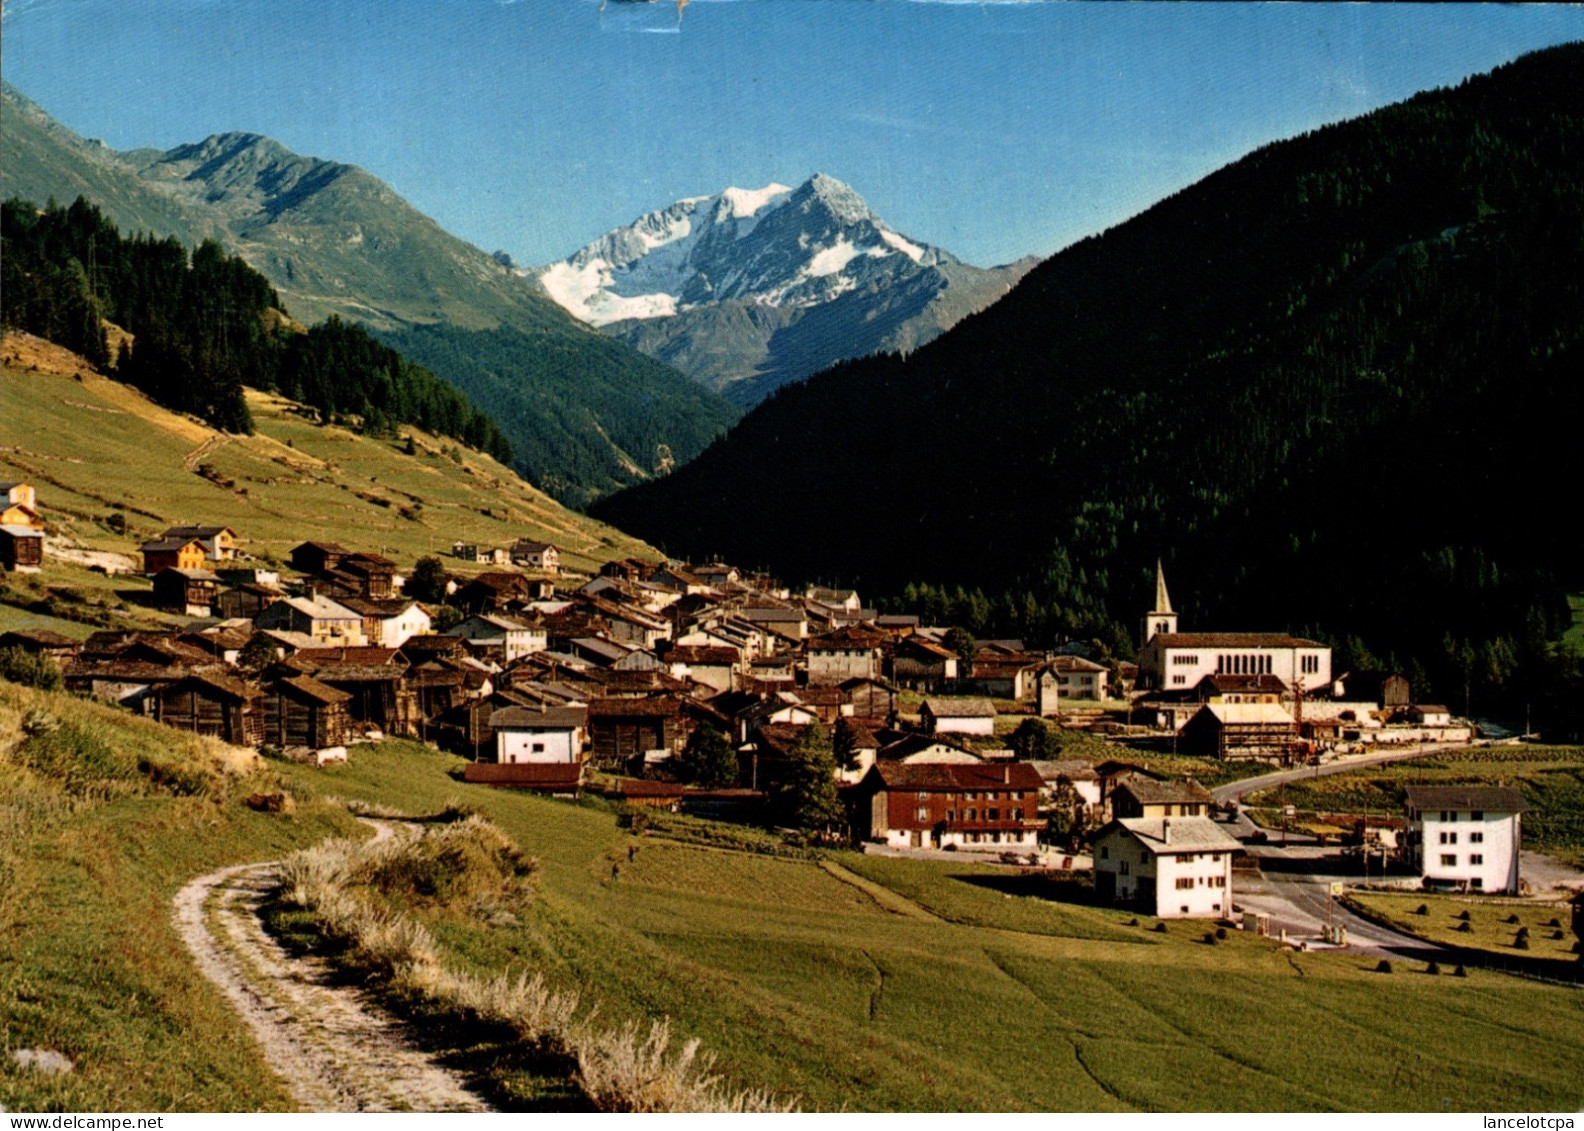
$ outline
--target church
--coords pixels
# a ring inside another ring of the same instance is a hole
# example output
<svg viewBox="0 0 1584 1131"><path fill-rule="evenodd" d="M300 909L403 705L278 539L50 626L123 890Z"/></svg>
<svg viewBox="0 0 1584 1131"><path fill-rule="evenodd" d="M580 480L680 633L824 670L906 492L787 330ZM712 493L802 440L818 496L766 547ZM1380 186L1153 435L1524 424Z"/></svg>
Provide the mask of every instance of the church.
<svg viewBox="0 0 1584 1131"><path fill-rule="evenodd" d="M1305 695L1332 691L1331 648L1318 642L1279 633L1179 633L1178 616L1172 608L1162 566L1157 563L1155 606L1144 618L1143 643L1139 658L1140 686L1156 692L1185 691L1194 687L1206 676L1276 676L1289 688L1301 688Z"/></svg>

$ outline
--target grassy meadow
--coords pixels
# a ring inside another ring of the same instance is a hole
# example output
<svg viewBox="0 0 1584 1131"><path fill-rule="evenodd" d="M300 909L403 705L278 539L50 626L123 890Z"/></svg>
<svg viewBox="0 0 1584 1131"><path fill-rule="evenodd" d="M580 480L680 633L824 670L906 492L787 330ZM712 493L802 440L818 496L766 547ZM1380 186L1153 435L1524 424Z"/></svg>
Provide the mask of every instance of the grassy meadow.
<svg viewBox="0 0 1584 1131"><path fill-rule="evenodd" d="M1540 903L1524 900L1479 899L1441 895L1358 891L1349 893L1346 900L1372 917L1407 933L1448 946L1487 951L1499 958L1518 957L1570 963L1577 961L1575 948L1579 941L1570 928L1570 908L1564 903ZM1519 931L1527 929L1528 947L1517 946Z"/></svg>
<svg viewBox="0 0 1584 1131"><path fill-rule="evenodd" d="M1293 954L1233 931L1220 945L1204 944L1205 924L1174 923L1158 934L1152 920L1026 894L997 869L836 854L822 863L631 835L602 801L563 802L457 784L446 773L460 763L408 743L388 743L341 768L280 770L300 797L325 792L427 812L459 798L507 830L540 864L540 897L519 925L495 927L441 915L428 923L454 960L472 972L541 969L613 1020L670 1016L678 1033L699 1036L735 1085L798 1095L807 1109L1470 1109L1497 1102L1565 1106L1584 1100L1584 1050L1570 1039L1580 1006L1577 992L1479 971L1459 980L1375 974L1372 963L1345 955Z"/></svg>
<svg viewBox="0 0 1584 1131"><path fill-rule="evenodd" d="M568 568L590 570L602 562L631 554L655 554L646 544L564 508L488 457L408 427L416 454L409 456L402 440L369 438L343 427L317 425L280 397L247 392L257 431L253 436L232 436L158 407L133 389L92 373L65 351L6 337L0 367L0 477L30 479L38 488L40 507L53 529L94 550L133 554L141 541L176 523L230 524L246 541L245 551L264 560L283 561L291 547L305 539L336 540L351 548L383 552L407 567L421 554L446 553L457 539L495 546L523 537L555 542ZM124 532L105 523L114 512L124 517Z"/></svg>
<svg viewBox="0 0 1584 1131"><path fill-rule="evenodd" d="M227 863L273 858L331 835L359 835L344 806L357 800L424 815L458 802L490 818L537 862L537 895L519 914L488 923L427 904L414 910L460 973L540 971L610 1025L669 1016L678 1037L698 1036L732 1086L767 1089L818 1110L1406 1109L1564 1108L1584 1101L1584 1050L1575 1039L1580 992L1476 969L1465 979L1375 974L1372 962L1344 954L1296 954L1238 932L1207 946L1204 923L1156 923L1063 898L1072 889L986 866L834 854L772 856L756 838L660 824L696 843L631 833L606 801L564 802L457 782L458 759L403 740L355 748L350 764L319 769L250 759L77 699L0 687L0 1102L14 1110L277 1109L288 1102L219 993L197 976L170 924L171 896L187 879ZM496 1092L525 1107L556 1102L555 1082L497 1067ZM74 1073L44 1078L10 1063L16 1048L57 1048L78 1063ZM297 798L293 815L254 814L239 799L251 790L285 787ZM24 721L40 706L63 724L39 736Z"/></svg>
<svg viewBox="0 0 1584 1131"><path fill-rule="evenodd" d="M1584 748L1519 744L1510 746L1458 749L1411 761L1364 768L1355 772L1300 781L1249 796L1248 805L1277 811L1289 803L1302 813L1401 814L1405 785L1512 785L1518 787L1530 809L1523 817L1523 845L1577 864L1584 863Z"/></svg>

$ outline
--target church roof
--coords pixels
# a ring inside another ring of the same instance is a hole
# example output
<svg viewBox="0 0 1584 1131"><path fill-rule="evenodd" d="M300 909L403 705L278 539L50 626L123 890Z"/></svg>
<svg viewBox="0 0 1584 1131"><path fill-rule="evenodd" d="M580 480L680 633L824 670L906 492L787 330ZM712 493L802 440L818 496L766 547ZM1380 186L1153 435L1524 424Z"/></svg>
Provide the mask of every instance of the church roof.
<svg viewBox="0 0 1584 1131"><path fill-rule="evenodd" d="M1327 647L1318 642L1281 633L1173 633L1156 635L1155 639L1162 648L1324 648Z"/></svg>

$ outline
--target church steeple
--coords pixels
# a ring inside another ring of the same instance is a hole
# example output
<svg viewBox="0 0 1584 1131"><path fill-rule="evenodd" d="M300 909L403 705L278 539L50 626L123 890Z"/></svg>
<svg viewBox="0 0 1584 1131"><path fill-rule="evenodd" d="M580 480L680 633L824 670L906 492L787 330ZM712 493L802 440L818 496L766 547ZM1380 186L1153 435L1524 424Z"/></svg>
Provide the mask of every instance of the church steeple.
<svg viewBox="0 0 1584 1131"><path fill-rule="evenodd" d="M1162 561L1158 559L1156 573L1154 608L1146 616L1144 623L1143 639L1146 644L1157 634L1173 634L1177 633L1178 617L1173 609L1165 581Z"/></svg>

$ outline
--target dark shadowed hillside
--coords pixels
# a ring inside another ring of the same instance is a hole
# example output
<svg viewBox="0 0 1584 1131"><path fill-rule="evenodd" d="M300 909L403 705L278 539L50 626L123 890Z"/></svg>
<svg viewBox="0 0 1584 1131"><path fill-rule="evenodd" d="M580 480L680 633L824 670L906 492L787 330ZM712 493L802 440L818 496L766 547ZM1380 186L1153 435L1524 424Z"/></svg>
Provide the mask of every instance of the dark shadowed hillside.
<svg viewBox="0 0 1584 1131"><path fill-rule="evenodd" d="M1069 248L1037 268L1005 299L910 356L859 360L780 391L687 468L602 503L600 516L680 555L722 555L798 578L842 579L883 595L915 580L1029 594L1068 629L1137 628L1156 555L1165 555L1186 624L1268 626L1354 634L1426 655L1465 640L1553 633L1580 560L1580 535L1564 517L1583 462L1575 434L1584 402L1576 376L1584 323L1584 47L1575 45L1532 55L1487 76L1257 151L1113 230Z"/></svg>

